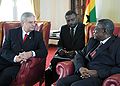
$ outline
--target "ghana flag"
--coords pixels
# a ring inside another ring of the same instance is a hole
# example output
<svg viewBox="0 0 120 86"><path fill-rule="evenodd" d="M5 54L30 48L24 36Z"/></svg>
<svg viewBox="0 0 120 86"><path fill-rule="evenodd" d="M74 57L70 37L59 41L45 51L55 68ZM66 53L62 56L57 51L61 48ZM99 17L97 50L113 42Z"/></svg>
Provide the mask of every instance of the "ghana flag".
<svg viewBox="0 0 120 86"><path fill-rule="evenodd" d="M85 25L90 22L96 22L96 11L95 4L95 0L86 0L86 5L84 17L83 22Z"/></svg>

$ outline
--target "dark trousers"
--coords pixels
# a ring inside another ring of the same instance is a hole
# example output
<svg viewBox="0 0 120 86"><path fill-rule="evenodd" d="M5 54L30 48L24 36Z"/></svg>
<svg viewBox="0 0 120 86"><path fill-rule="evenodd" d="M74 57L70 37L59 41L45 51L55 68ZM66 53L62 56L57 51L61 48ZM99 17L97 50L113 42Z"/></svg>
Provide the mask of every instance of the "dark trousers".
<svg viewBox="0 0 120 86"><path fill-rule="evenodd" d="M14 80L18 72L20 67L18 66L10 66L12 67L8 67L4 69L4 70L0 72L0 86L10 86L11 82Z"/></svg>
<svg viewBox="0 0 120 86"><path fill-rule="evenodd" d="M10 86L10 85L12 81L13 80L14 80L20 68L20 65L13 65L13 63L11 63L4 59L0 57L0 86Z"/></svg>
<svg viewBox="0 0 120 86"><path fill-rule="evenodd" d="M55 82L59 77L57 73L56 72L56 66L58 62L66 61L68 60L63 59L53 58L51 61L50 69L46 70L45 73L45 86L51 86L51 84Z"/></svg>
<svg viewBox="0 0 120 86"><path fill-rule="evenodd" d="M91 77L84 79L81 78L80 75L70 75L72 76L68 76L64 78L61 78L61 79L57 81L56 86L102 86L102 80L98 79L100 78L95 77Z"/></svg>

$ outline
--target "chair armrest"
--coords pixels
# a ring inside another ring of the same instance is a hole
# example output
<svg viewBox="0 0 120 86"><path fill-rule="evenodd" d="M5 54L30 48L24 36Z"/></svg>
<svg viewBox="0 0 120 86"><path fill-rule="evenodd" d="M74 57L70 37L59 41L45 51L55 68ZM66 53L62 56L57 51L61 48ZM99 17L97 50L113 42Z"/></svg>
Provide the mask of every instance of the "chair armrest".
<svg viewBox="0 0 120 86"><path fill-rule="evenodd" d="M38 58L32 57L25 63L28 64L30 67L31 68L40 63L41 63L42 59L43 58Z"/></svg>
<svg viewBox="0 0 120 86"><path fill-rule="evenodd" d="M74 70L74 66L72 61L66 61L62 62L59 62L56 67L56 71L59 76L60 74L59 79L68 75L69 75L73 74Z"/></svg>
<svg viewBox="0 0 120 86"><path fill-rule="evenodd" d="M39 58L31 57L30 59L25 62L23 62L17 75L15 81L14 79L11 86L19 86L17 85L22 86L23 83L25 86L30 86L34 84L38 81L42 80L44 77L45 63L46 61L45 60L47 59L43 58Z"/></svg>
<svg viewBox="0 0 120 86"><path fill-rule="evenodd" d="M31 57L31 58L27 60L27 61L22 63L19 73L22 74L26 74L29 73L29 70L34 67L38 64L41 63L42 58L41 60L41 58L37 58ZM25 73L24 72L25 70ZM20 74L20 76L21 76L21 75Z"/></svg>
<svg viewBox="0 0 120 86"><path fill-rule="evenodd" d="M103 82L103 86L120 86L120 74L115 74L111 76L104 80L106 81Z"/></svg>

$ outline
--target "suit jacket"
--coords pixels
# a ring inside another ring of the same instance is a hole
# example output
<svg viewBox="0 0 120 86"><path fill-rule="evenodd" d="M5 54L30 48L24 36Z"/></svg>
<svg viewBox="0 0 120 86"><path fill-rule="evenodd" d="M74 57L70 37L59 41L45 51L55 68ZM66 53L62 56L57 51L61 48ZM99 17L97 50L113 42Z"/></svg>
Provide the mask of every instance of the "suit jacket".
<svg viewBox="0 0 120 86"><path fill-rule="evenodd" d="M43 41L42 34L40 32L34 31L30 32L30 33L25 42L23 44L22 31L22 27L19 28L15 29L13 29L9 30L9 32L6 37L5 41L2 48L2 52L1 56L8 61L14 63L13 60L15 56L16 54L17 56L20 52L27 51L31 51L31 50L35 52L37 58L38 57L45 58L47 55L47 50Z"/></svg>
<svg viewBox="0 0 120 86"><path fill-rule="evenodd" d="M65 25L61 27L60 38L58 42L58 47L61 48L68 50L66 51L78 50L82 50L82 49L85 45L85 35L84 28L84 24L80 23L79 22L75 32L74 39L71 38L70 31L70 27L69 29L68 25Z"/></svg>
<svg viewBox="0 0 120 86"><path fill-rule="evenodd" d="M99 43L100 42L92 38L90 39L88 45L81 51L80 51L78 55L77 54L74 60L75 67L76 73L79 69L79 68L83 66L88 68L89 69L97 70L98 74L98 77L102 79L104 79L111 75L116 73L120 73L120 38L118 37L112 36L109 40L98 49L93 59L90 57L89 53L92 52L98 45Z"/></svg>

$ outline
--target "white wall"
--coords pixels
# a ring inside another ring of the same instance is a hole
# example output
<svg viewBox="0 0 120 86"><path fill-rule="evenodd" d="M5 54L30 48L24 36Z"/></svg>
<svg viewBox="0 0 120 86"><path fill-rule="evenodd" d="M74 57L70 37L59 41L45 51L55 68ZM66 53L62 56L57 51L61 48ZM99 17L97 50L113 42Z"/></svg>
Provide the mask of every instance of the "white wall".
<svg viewBox="0 0 120 86"><path fill-rule="evenodd" d="M57 30L61 27L60 26L66 23L64 16L66 11L68 11L70 8L70 1L72 0L40 0L40 16L41 20L44 20L51 21L51 29L53 30ZM120 4L120 0L96 0L96 13L97 19L107 18L111 19L115 22L120 22L120 10L119 6Z"/></svg>
<svg viewBox="0 0 120 86"><path fill-rule="evenodd" d="M64 16L66 12L70 9L70 0L40 0L40 19L43 20L51 21L51 29L53 30L57 30L61 27L60 26L66 23Z"/></svg>
<svg viewBox="0 0 120 86"><path fill-rule="evenodd" d="M107 18L111 19L115 22L120 22L120 6L119 8L120 4L120 0L96 0L96 14L97 12L96 16L98 19Z"/></svg>

